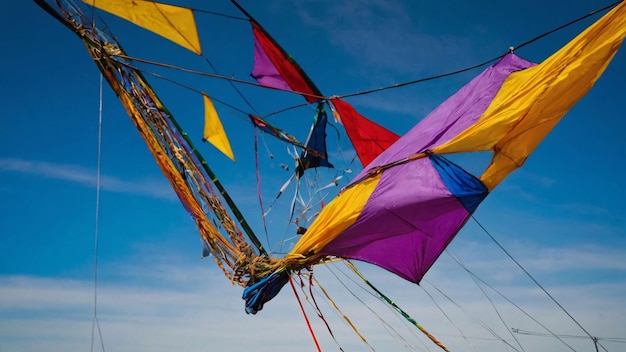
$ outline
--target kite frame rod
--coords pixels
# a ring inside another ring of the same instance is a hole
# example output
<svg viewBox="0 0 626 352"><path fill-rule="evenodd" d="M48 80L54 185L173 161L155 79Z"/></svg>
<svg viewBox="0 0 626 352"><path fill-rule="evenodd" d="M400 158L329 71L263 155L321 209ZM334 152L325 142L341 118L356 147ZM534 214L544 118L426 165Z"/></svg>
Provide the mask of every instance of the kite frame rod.
<svg viewBox="0 0 626 352"><path fill-rule="evenodd" d="M167 113L174 127L180 134L188 144L192 152L199 160L202 167L222 196L242 227L248 237L259 251L261 255L268 257L269 255L243 216L226 190L208 164L196 148L186 133L181 127L173 116L165 106L162 106L163 110ZM76 28L63 17L49 4L44 0L32 0L39 6L60 22L82 38L92 41L90 38L78 32ZM157 96L152 88L139 70L132 69L145 83L147 87ZM92 43L97 46L99 43Z"/></svg>

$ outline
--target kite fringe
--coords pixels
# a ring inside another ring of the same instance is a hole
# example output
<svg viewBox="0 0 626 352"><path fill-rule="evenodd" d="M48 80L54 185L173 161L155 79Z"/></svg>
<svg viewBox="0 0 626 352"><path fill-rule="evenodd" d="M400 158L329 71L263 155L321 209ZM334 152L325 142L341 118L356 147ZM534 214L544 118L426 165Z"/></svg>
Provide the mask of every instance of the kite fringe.
<svg viewBox="0 0 626 352"><path fill-rule="evenodd" d="M358 330L356 327L348 317L343 312L331 298L327 292L319 283L316 279L314 279L315 281L318 285L321 291L329 302L342 317L353 330L361 339L362 341L370 347L371 351L375 351L375 350L368 342L365 338Z"/></svg>
<svg viewBox="0 0 626 352"><path fill-rule="evenodd" d="M434 343L446 352L450 352L438 339L431 334L425 329L415 320L397 305L389 298L385 295L366 279L362 273L348 260L344 260L348 267L372 289L379 295L382 300L383 300L393 308L405 318L409 322L416 327Z"/></svg>
<svg viewBox="0 0 626 352"><path fill-rule="evenodd" d="M317 283L321 287L318 281L314 277L312 271L308 276L308 286L311 299L317 315L322 321L325 325L330 335L337 345L340 352L344 352L344 350L335 336L330 326L322 312L315 298L313 291L313 282ZM300 280L301 288L303 289L305 285L302 279L302 277L300 274Z"/></svg>
<svg viewBox="0 0 626 352"><path fill-rule="evenodd" d="M292 288L297 300L308 328L313 340L318 352L322 352L318 342L307 315L306 314L304 307L301 301L296 289L291 275L289 275L289 282Z"/></svg>

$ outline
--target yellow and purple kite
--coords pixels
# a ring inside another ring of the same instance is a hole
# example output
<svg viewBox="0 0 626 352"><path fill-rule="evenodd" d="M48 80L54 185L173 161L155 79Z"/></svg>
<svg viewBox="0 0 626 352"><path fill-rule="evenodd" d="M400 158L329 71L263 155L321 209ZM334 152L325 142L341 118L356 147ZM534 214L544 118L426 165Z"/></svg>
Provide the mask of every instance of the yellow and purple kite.
<svg viewBox="0 0 626 352"><path fill-rule="evenodd" d="M333 104L365 168L335 199L325 206L301 238L284 258L272 258L264 249L215 175L139 71L130 64L131 59L112 36L94 26L91 19L71 6L56 2L56 8L44 0L34 0L37 4L77 34L86 45L96 64L121 101L160 167L195 222L207 247L220 267L232 281L243 286L247 312L255 313L281 290L291 273L333 257L362 260L382 267L410 281L418 283L489 193L514 170L522 165L530 154L573 105L589 91L616 53L626 34L626 5L623 1L565 46L537 66L509 52L449 98L401 138L359 115L348 103L338 99L324 97L289 55L250 17L255 43L255 65L252 75L263 85L301 93L308 102L318 104L315 120L323 133L326 117L322 104ZM200 55L201 51L191 10L150 1L102 0L95 2L82 0L156 32ZM481 175L472 175L447 159L446 154L492 152L491 162ZM210 127L204 137L233 158L228 140L208 96L203 94ZM258 120L252 120L266 131L290 142L291 136ZM312 138L316 147L305 146L326 155L323 138Z"/></svg>
<svg viewBox="0 0 626 352"><path fill-rule="evenodd" d="M505 55L445 101L412 129L370 162L340 194L324 208L284 260L283 269L244 290L247 311L253 313L262 308L263 304L277 294L289 271L314 264L329 257L354 259L372 263L413 282L418 283L487 195L509 174L524 163L528 156L575 103L586 94L605 69L620 46L626 33L626 2L623 2L538 66L511 53ZM474 176L445 158L446 153L493 152L491 163L480 176Z"/></svg>
<svg viewBox="0 0 626 352"><path fill-rule="evenodd" d="M511 172L522 165L528 156L574 104L585 95L602 73L620 46L626 33L626 3L623 2L538 66L509 52L443 103L406 134L372 161L344 190L339 196L325 207L287 257L289 259L307 261L328 256L356 259L375 264L417 284L489 192ZM445 154L489 151L493 153L491 162L482 175L475 177L445 158Z"/></svg>

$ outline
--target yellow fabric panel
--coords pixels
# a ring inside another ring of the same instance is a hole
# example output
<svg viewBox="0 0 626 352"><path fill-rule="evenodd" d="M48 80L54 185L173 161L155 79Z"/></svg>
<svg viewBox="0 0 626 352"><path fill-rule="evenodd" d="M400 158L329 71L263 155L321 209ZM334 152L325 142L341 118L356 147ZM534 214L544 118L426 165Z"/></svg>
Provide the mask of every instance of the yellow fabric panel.
<svg viewBox="0 0 626 352"><path fill-rule="evenodd" d="M623 2L604 16L565 46L537 66L513 73L508 77L489 107L475 124L447 143L432 150L437 154L493 150L494 156L491 164L480 178L491 191L511 172L522 165L528 156L574 104L586 94L603 72L619 48L626 34L626 2Z"/></svg>
<svg viewBox="0 0 626 352"><path fill-rule="evenodd" d="M287 258L300 258L308 255L312 252L316 254L342 232L354 223L357 219L370 196L378 184L382 173L373 177L367 178L361 182L343 192L327 205L320 213L300 240L295 245L291 252L287 256Z"/></svg>
<svg viewBox="0 0 626 352"><path fill-rule="evenodd" d="M232 160L235 161L234 155L227 136L217 113L211 100L207 95L203 94L205 109L205 121L203 138L214 146Z"/></svg>
<svg viewBox="0 0 626 352"><path fill-rule="evenodd" d="M202 52L197 30L192 10L187 8L158 3L152 1L134 0L83 0L83 2L127 20L141 27L164 37L200 55Z"/></svg>

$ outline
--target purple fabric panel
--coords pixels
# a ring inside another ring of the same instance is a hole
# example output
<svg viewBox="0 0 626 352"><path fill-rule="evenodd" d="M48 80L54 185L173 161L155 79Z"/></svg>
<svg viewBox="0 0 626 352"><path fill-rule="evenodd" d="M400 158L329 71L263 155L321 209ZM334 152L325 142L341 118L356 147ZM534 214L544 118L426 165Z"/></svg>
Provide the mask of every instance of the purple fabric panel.
<svg viewBox="0 0 626 352"><path fill-rule="evenodd" d="M447 189L428 158L424 158L386 170L377 186L356 222L325 247L322 252L326 254L362 260L378 265L406 279L418 283L464 223L469 215L463 206Z"/></svg>
<svg viewBox="0 0 626 352"><path fill-rule="evenodd" d="M476 122L488 107L503 83L510 73L530 67L534 64L518 57L513 54L508 54L499 61L488 68L445 101L395 143L368 165L367 169L362 171L354 180L360 179L369 169L395 161L404 159L408 156L443 144Z"/></svg>
<svg viewBox="0 0 626 352"><path fill-rule="evenodd" d="M447 189L428 157L384 170L380 181L356 222L325 247L322 253L361 260L375 264L413 282L419 282L427 271L470 216L463 206ZM412 129L375 159L354 180L361 179L369 169L399 160L445 143L476 122L488 107L509 74L535 65L512 54L508 54L495 64L488 68L444 102Z"/></svg>
<svg viewBox="0 0 626 352"><path fill-rule="evenodd" d="M265 52L262 46L255 37L254 40L254 66L251 75L259 84L280 89L292 90L280 74L273 63Z"/></svg>

